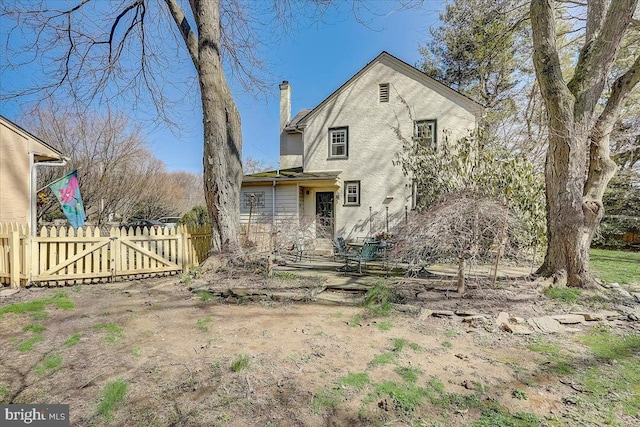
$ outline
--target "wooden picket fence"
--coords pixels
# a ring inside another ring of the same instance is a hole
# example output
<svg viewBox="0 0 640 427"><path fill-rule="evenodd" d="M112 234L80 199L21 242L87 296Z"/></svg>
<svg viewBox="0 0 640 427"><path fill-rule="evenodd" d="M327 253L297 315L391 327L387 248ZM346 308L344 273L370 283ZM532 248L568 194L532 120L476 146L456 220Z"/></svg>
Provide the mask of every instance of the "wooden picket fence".
<svg viewBox="0 0 640 427"><path fill-rule="evenodd" d="M32 238L28 225L0 224L0 283L16 287L30 283L56 285L120 280L186 272L191 267L197 265L206 258L210 249L211 226L178 226L173 228L123 229L113 227L106 233L101 233L99 227L83 227L76 230L63 227L43 227L38 236Z"/></svg>

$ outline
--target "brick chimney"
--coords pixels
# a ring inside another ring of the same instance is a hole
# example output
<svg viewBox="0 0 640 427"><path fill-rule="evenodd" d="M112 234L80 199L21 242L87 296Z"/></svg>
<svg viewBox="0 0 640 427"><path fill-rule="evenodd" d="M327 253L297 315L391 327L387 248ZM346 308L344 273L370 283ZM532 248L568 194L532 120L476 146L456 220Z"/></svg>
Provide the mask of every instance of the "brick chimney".
<svg viewBox="0 0 640 427"><path fill-rule="evenodd" d="M291 87L286 79L279 85L280 93L280 131L282 131L289 122L291 118Z"/></svg>

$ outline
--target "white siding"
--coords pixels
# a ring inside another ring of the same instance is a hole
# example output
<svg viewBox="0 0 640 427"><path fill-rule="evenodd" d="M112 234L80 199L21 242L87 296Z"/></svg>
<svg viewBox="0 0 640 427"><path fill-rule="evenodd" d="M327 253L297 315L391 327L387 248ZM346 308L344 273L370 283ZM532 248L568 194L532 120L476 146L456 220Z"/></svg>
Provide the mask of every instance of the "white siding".
<svg viewBox="0 0 640 427"><path fill-rule="evenodd" d="M253 208L251 214L251 223L265 221L270 222L274 214L278 217L296 216L298 204L298 191L296 183L292 184L278 185L275 188L275 211L274 208L274 196L272 184L267 185L243 186L241 191L240 212L240 219L241 223L247 223L249 219L249 208L248 201L251 194L255 195L254 200L260 200L259 205Z"/></svg>
<svg viewBox="0 0 640 427"><path fill-rule="evenodd" d="M369 222L370 206L373 219L371 229L373 234L385 230L388 206L390 228L404 219L405 206L411 208L411 186L409 180L403 175L401 166L392 164L396 154L402 151L402 141L398 138L395 128L408 140L413 136L413 120L437 119L437 144L445 143L444 130L448 131L450 139L454 140L466 135L475 125L476 117L469 107L469 103L430 80L417 77L396 61L383 58L345 87L332 99L313 113L308 120L304 135L304 172L318 171L341 170L340 187L336 194L336 234L348 237L365 236L369 234ZM330 159L328 149L328 128L347 126L349 135L347 159ZM360 206L344 206L344 192L343 185L344 181L360 181L361 197ZM379 102L379 83L389 83L389 102Z"/></svg>

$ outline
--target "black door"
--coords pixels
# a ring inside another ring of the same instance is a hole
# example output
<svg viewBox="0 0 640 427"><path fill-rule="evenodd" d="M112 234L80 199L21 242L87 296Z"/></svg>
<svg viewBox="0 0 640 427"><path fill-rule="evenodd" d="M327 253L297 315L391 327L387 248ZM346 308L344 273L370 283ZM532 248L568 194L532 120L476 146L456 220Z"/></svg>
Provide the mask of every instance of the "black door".
<svg viewBox="0 0 640 427"><path fill-rule="evenodd" d="M316 192L316 231L317 237L333 238L334 210L334 192Z"/></svg>

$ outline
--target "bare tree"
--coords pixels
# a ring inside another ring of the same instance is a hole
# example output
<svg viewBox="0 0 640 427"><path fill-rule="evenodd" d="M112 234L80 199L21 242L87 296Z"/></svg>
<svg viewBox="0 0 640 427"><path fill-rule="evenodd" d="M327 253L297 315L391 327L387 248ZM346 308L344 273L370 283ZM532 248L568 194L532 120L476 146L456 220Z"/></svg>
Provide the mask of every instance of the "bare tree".
<svg viewBox="0 0 640 427"><path fill-rule="evenodd" d="M413 267L423 268L437 262L455 262L458 266L457 292L462 293L466 291L465 271L469 263L480 262L487 263L495 259L497 250L511 257L518 256L520 251L526 247L517 239L522 233L521 222L509 213L509 209L501 203L468 191L453 192L445 196L427 210L413 212L407 223L400 226L394 231L394 239L397 243L391 253L396 260L409 263Z"/></svg>
<svg viewBox="0 0 640 427"><path fill-rule="evenodd" d="M273 165L260 160L255 159L251 157L246 157L243 163L243 170L244 174L252 174L265 171L271 170L273 169Z"/></svg>
<svg viewBox="0 0 640 427"><path fill-rule="evenodd" d="M232 69L243 75L258 63L252 55L255 39L248 30L243 7L234 0L189 1L185 7L177 0L123 0L116 2L102 2L91 0L77 0L75 4L62 6L56 2L3 2L2 13L5 20L13 19L14 26L6 31L10 39L5 46L17 49L8 66L16 68L34 61L42 61L45 78L43 84L25 88L14 95L40 94L45 97L70 96L79 104L117 107L124 99L140 108L152 104L161 118L168 118L167 112L174 102L183 102L183 96L170 97L170 87L179 86L182 74L187 76L183 89L193 85L193 76L198 83L204 126L204 185L206 202L213 227L212 252L235 252L239 250L239 190L242 178L240 118L226 81L223 69L223 55ZM190 71L179 57L186 52L192 65ZM257 84L257 80L250 80L247 84Z"/></svg>
<svg viewBox="0 0 640 427"><path fill-rule="evenodd" d="M110 214L127 212L129 204L135 203L146 178L141 173L141 166L154 158L148 149L146 141L139 135L139 130L130 126L130 122L125 116L117 114L103 116L68 110L59 106L34 109L26 119L31 121L28 127L43 140L48 141L71 158L63 172L59 170L43 169L39 175L39 186L42 187L69 171L77 169L80 182L84 205L90 220L95 223L100 224L106 220ZM54 202L41 207L39 218L52 208L58 208Z"/></svg>
<svg viewBox="0 0 640 427"><path fill-rule="evenodd" d="M546 162L546 189L548 246L544 262L538 273L549 276L566 271L568 286L585 287L594 284L589 269L589 248L597 227L604 214L602 198L607 185L616 170L616 164L610 159L610 135L621 110L631 91L640 79L640 52L636 51L630 66L610 84L611 74L625 33L638 23L632 19L637 7L638 0L622 0L610 2L606 0L594 0L587 2L582 46L570 80L565 83L557 46L557 3L552 0L532 0L530 9L534 50L533 57L537 78L545 104L549 128L549 145Z"/></svg>

